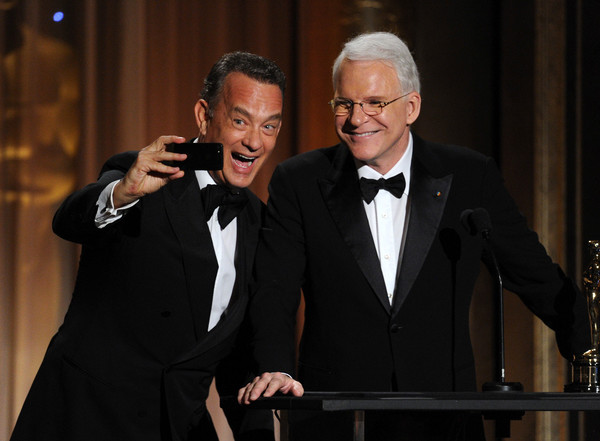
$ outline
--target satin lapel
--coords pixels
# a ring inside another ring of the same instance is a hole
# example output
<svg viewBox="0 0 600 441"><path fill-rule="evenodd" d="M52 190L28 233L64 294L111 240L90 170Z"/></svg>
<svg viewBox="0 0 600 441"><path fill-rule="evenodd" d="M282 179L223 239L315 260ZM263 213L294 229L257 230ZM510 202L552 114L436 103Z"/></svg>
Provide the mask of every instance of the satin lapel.
<svg viewBox="0 0 600 441"><path fill-rule="evenodd" d="M261 203L255 204L251 194L249 196L249 202L237 218L237 237L235 261L236 271L236 280L231 303L237 300L240 294L244 294L252 272L252 264L254 260L254 255L257 246L260 216L259 212ZM244 191L249 193L249 189Z"/></svg>
<svg viewBox="0 0 600 441"><path fill-rule="evenodd" d="M241 296L237 301L233 302L229 305L222 318L212 330L195 346L188 351L183 353L169 364L172 366L186 362L201 356L225 341L241 324L245 315L248 299L249 298ZM209 365L218 360L207 359L205 364Z"/></svg>
<svg viewBox="0 0 600 441"><path fill-rule="evenodd" d="M192 172L183 178L169 184L164 194L166 212L181 249L187 289L187 293L193 314L196 337L198 340L207 333L208 324L212 302L212 288L214 284L218 267L210 233L204 215L199 186Z"/></svg>
<svg viewBox="0 0 600 441"><path fill-rule="evenodd" d="M363 274L386 310L390 312L391 310L380 265L361 197L358 182L358 177L355 165L346 147L340 146L333 162L331 171L328 177L319 181L322 195L331 215L335 222L340 233L358 264Z"/></svg>
<svg viewBox="0 0 600 441"><path fill-rule="evenodd" d="M452 174L437 178L433 176L426 170L416 152L417 148L421 147L419 143L416 143L411 173L409 221L400 271L397 281L393 305L393 314L397 313L413 285L423 265L437 232L444 210L452 181Z"/></svg>
<svg viewBox="0 0 600 441"><path fill-rule="evenodd" d="M245 295L247 282L251 276L255 250L257 245L260 217L260 203L256 204L251 200L237 218L237 239L235 263L236 269L236 281L230 302L216 326L207 334L208 315L206 321L206 325L203 332L204 337L192 348L175 359L171 364L174 365L186 362L200 356L221 343L240 325L243 319L249 296ZM216 275L217 267L216 259L211 246L211 250L215 264L213 280L210 286L214 286L214 279ZM210 234L207 226L208 237L210 241ZM210 303L207 310L210 314Z"/></svg>

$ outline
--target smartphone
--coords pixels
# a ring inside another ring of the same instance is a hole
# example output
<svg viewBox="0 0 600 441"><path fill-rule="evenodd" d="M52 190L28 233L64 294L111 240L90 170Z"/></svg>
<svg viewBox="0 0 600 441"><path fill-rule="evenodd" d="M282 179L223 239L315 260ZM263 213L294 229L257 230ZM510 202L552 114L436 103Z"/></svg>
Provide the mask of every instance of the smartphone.
<svg viewBox="0 0 600 441"><path fill-rule="evenodd" d="M167 152L184 153L187 155L187 159L183 161L169 161L168 165L180 167L181 169L194 170L221 170L223 167L223 145L220 143L172 143L167 146Z"/></svg>

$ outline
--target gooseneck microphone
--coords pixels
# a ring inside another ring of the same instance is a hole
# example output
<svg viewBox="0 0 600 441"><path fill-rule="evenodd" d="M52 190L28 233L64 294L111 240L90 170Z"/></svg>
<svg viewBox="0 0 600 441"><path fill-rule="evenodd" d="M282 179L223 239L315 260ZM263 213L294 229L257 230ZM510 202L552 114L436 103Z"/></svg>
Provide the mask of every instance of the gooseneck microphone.
<svg viewBox="0 0 600 441"><path fill-rule="evenodd" d="M498 361L496 381L483 383L483 392L490 391L500 392L513 391L523 391L522 383L505 381L505 359L504 336L504 316L503 293L503 284L501 275L496 257L490 242L492 226L489 214L484 208L476 208L464 210L460 217L461 222L470 235L476 236L480 235L483 239L484 253L490 259L492 275L495 280L497 307L497 353Z"/></svg>

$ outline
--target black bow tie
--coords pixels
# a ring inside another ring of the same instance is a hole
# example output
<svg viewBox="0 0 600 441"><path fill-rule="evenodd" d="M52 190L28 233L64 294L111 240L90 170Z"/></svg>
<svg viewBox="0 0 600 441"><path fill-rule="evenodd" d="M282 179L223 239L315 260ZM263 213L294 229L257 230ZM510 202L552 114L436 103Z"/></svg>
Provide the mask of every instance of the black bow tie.
<svg viewBox="0 0 600 441"><path fill-rule="evenodd" d="M361 178L359 182L360 187L363 198L367 204L370 204L377 194L380 189L383 189L388 191L397 198L401 198L406 185L403 173L401 173L389 179L380 178L380 180Z"/></svg>
<svg viewBox="0 0 600 441"><path fill-rule="evenodd" d="M242 192L237 192L223 185L207 185L201 192L206 220L210 219L215 209L219 206L218 218L221 229L224 229L243 209L248 201L247 195Z"/></svg>

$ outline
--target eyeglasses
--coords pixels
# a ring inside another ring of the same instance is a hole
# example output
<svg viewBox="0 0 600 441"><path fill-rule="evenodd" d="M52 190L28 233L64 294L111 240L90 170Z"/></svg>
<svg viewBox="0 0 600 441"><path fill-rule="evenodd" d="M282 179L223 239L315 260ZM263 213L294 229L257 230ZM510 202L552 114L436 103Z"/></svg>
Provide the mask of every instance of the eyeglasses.
<svg viewBox="0 0 600 441"><path fill-rule="evenodd" d="M345 99L334 99L328 102L336 116L343 116L348 115L355 105L359 105L364 113L369 116L374 116L382 113L383 109L394 102L410 94L410 92L399 97L387 102L379 101L355 102Z"/></svg>

